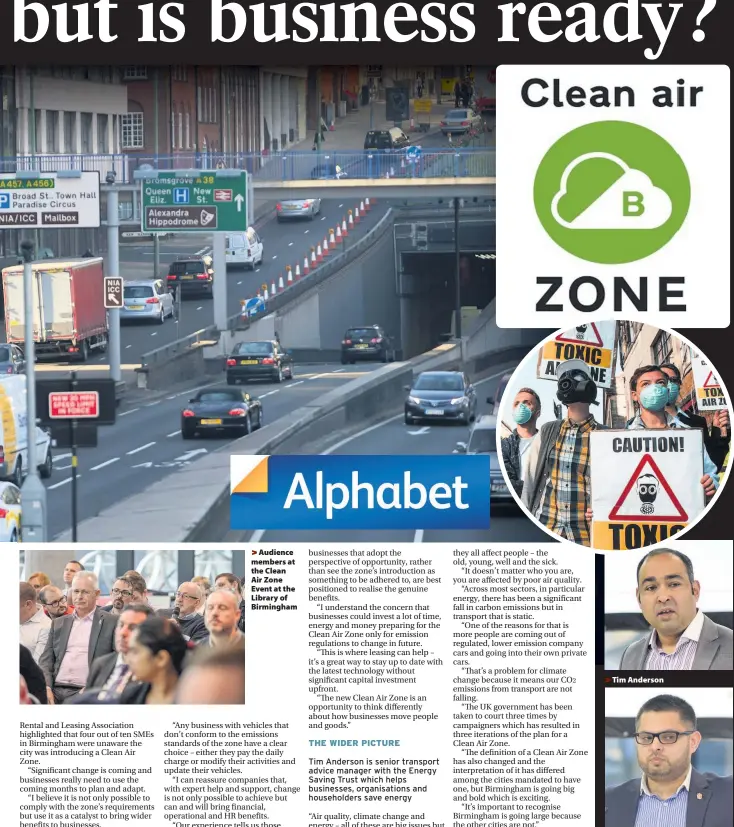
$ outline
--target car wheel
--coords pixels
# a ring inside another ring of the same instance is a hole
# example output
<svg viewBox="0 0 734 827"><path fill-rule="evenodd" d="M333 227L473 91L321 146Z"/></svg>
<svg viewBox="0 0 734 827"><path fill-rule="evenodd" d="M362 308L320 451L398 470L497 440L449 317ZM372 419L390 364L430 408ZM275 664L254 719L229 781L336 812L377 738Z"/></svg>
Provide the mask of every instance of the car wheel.
<svg viewBox="0 0 734 827"><path fill-rule="evenodd" d="M414 424L414 420L413 417L406 413L404 419L406 425L410 425Z"/></svg>
<svg viewBox="0 0 734 827"><path fill-rule="evenodd" d="M274 376L274 381L277 383L281 383L283 380L283 374L282 369L279 365L277 372Z"/></svg>
<svg viewBox="0 0 734 827"><path fill-rule="evenodd" d="M249 411L245 418L245 421L243 429L245 435L250 435L252 432L252 423Z"/></svg>
<svg viewBox="0 0 734 827"><path fill-rule="evenodd" d="M16 462L13 474L11 478L11 482L19 488L22 486L23 477L22 464L22 458L18 455Z"/></svg>
<svg viewBox="0 0 734 827"><path fill-rule="evenodd" d="M257 430L258 430L263 427L263 413L261 408L258 410L257 425L253 427Z"/></svg>
<svg viewBox="0 0 734 827"><path fill-rule="evenodd" d="M15 543L19 542L18 537L17 530L13 527L9 540L10 543Z"/></svg>
<svg viewBox="0 0 734 827"><path fill-rule="evenodd" d="M381 355L380 360L383 364L388 362L388 351L384 350Z"/></svg>
<svg viewBox="0 0 734 827"><path fill-rule="evenodd" d="M39 474L41 478L45 479L49 479L52 475L53 465L53 461L51 449L49 448L47 452L46 458L42 466L39 467Z"/></svg>
<svg viewBox="0 0 734 827"><path fill-rule="evenodd" d="M236 378L232 377L234 376L227 375L226 380L227 384L230 385L235 385L237 382Z"/></svg>
<svg viewBox="0 0 734 827"><path fill-rule="evenodd" d="M166 319L166 315L165 312L163 308L161 308L161 313L160 311L158 322L163 325Z"/></svg>
<svg viewBox="0 0 734 827"><path fill-rule="evenodd" d="M189 440L194 439L196 433L195 429L184 427L182 429L182 439Z"/></svg>
<svg viewBox="0 0 734 827"><path fill-rule="evenodd" d="M288 370L288 374L287 376L288 380L292 380L294 377L293 367L289 366Z"/></svg>
<svg viewBox="0 0 734 827"><path fill-rule="evenodd" d="M346 365L348 364L348 360L343 356L341 358L341 363L342 365Z"/></svg>

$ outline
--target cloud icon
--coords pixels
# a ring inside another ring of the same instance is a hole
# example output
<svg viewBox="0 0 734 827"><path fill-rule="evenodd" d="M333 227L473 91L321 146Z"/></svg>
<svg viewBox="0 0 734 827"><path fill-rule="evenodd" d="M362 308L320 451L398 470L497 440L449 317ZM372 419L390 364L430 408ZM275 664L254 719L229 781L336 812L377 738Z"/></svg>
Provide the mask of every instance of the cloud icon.
<svg viewBox="0 0 734 827"><path fill-rule="evenodd" d="M659 228L668 221L672 214L672 202L666 192L655 186L644 172L631 168L618 157L607 153L596 152L582 155L569 164L562 175L560 189L553 198L550 211L557 223L568 229L619 230L649 230ZM609 164L599 173L598 160L610 161L617 167L610 178ZM576 215L570 220L563 219L559 211L567 209ZM580 199L574 192L577 181L584 192Z"/></svg>

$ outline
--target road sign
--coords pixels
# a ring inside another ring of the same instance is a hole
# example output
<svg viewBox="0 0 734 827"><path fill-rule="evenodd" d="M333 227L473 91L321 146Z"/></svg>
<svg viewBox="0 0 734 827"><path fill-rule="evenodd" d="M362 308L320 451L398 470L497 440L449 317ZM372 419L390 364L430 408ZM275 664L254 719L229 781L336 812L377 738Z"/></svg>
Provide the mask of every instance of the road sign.
<svg viewBox="0 0 734 827"><path fill-rule="evenodd" d="M142 181L142 232L229 232L244 231L247 227L247 172L239 170L158 172L157 176Z"/></svg>
<svg viewBox="0 0 734 827"><path fill-rule="evenodd" d="M117 403L115 391L115 382L111 379L88 379L48 379L36 380L37 416L40 421L46 424L68 418L84 419L88 420L94 418L96 425L115 425ZM97 413L92 417L70 412L60 417L61 407L54 408L51 403L52 397L56 398L60 407L64 397L80 395L87 399L92 395L97 397Z"/></svg>
<svg viewBox="0 0 734 827"><path fill-rule="evenodd" d="M123 278L118 276L109 276L104 278L104 306L108 309L113 309L122 307L123 303Z"/></svg>
<svg viewBox="0 0 734 827"><path fill-rule="evenodd" d="M100 228L100 178L98 172L81 172L70 178L52 171L36 177L14 174L0 174L0 227L87 228Z"/></svg>
<svg viewBox="0 0 734 827"><path fill-rule="evenodd" d="M432 101L429 99L414 99L414 114L430 114L432 110Z"/></svg>
<svg viewBox="0 0 734 827"><path fill-rule="evenodd" d="M71 391L73 392L53 392L48 395L48 411L50 419L96 419L99 415L99 392Z"/></svg>
<svg viewBox="0 0 734 827"><path fill-rule="evenodd" d="M421 155L421 148L418 146L409 146L406 150L406 160L410 163L415 163L420 159Z"/></svg>

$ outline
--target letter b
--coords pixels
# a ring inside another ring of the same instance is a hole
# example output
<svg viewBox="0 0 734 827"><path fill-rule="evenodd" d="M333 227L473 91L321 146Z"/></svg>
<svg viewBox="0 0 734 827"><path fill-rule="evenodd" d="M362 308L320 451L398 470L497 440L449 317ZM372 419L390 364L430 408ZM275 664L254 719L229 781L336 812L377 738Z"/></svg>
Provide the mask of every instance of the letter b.
<svg viewBox="0 0 734 827"><path fill-rule="evenodd" d="M427 497L426 487L421 482L412 482L410 478L410 473L406 471L404 480L405 488L405 508L420 510L426 505ZM419 497L418 502L414 502L412 498L412 494L416 489L419 493Z"/></svg>
<svg viewBox="0 0 734 827"><path fill-rule="evenodd" d="M211 5L211 18L212 22L211 41L216 42L232 43L240 39L243 35L245 31L247 23L247 14L245 9L237 2L223 3L222 0L212 0ZM234 31L231 37L228 38L223 36L222 25L222 16L225 11L231 12L234 18Z"/></svg>
<svg viewBox="0 0 734 827"><path fill-rule="evenodd" d="M643 193L630 191L631 192L623 192L623 217L641 217L645 212Z"/></svg>
<svg viewBox="0 0 734 827"><path fill-rule="evenodd" d="M36 2L26 3L26 0L14 0L14 42L20 41L30 43L34 43L43 39L48 31L50 19L48 10L40 3ZM26 37L25 30L26 15L29 11L36 15L37 29L34 37Z"/></svg>

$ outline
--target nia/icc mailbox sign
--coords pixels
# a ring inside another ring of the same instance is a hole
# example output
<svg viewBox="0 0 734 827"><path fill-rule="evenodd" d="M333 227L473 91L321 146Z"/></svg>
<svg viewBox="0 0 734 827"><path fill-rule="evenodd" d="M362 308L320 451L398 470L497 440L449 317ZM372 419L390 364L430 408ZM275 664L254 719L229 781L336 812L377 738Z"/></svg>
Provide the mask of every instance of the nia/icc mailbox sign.
<svg viewBox="0 0 734 827"><path fill-rule="evenodd" d="M58 172L31 172L0 174L0 229L7 227L44 228L100 228L100 172L83 172L67 170Z"/></svg>
<svg viewBox="0 0 734 827"><path fill-rule="evenodd" d="M142 181L142 232L231 232L244 231L247 227L247 172L239 170L182 170L167 172L153 172Z"/></svg>

